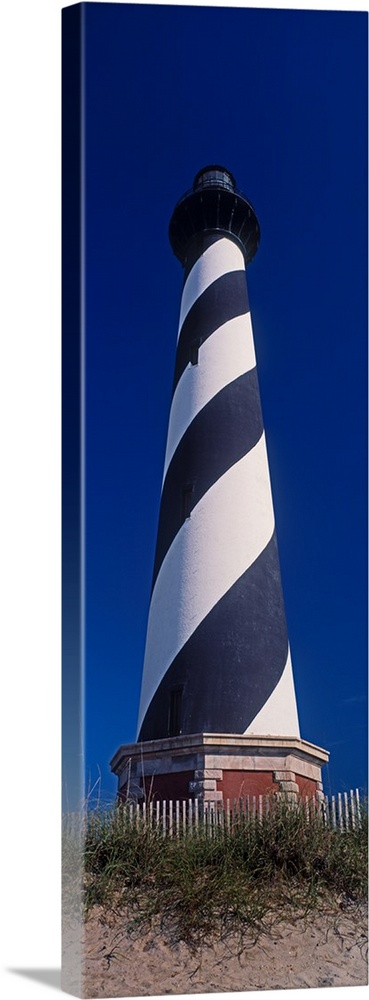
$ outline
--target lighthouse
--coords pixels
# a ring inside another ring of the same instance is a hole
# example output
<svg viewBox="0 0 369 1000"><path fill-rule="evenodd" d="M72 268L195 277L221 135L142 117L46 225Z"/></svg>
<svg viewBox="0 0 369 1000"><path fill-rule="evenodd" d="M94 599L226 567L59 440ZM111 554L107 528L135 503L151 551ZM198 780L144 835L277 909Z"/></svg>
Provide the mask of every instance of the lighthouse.
<svg viewBox="0 0 369 1000"><path fill-rule="evenodd" d="M138 796L145 794L148 780L158 797L213 799L284 789L292 794L322 795L321 767L328 759L327 752L301 739L283 597L266 442L262 416L246 272L258 248L261 233L255 211L228 169L213 164L198 171L191 189L176 203L169 227L169 242L184 271L171 401L143 669L136 744L119 748L111 763L122 796L128 788Z"/></svg>

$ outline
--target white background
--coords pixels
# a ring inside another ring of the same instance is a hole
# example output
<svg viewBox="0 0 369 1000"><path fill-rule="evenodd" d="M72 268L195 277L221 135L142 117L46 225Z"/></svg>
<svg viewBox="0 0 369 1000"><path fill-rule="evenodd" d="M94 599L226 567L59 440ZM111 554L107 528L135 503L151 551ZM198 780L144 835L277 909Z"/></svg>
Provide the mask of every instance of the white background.
<svg viewBox="0 0 369 1000"><path fill-rule="evenodd" d="M1 765L1 868L2 950L1 993L6 999L56 996L60 963L60 440L60 7L59 0L8 0L1 5L0 26L1 120L1 318L0 409L1 447L0 579L1 587ZM341 8L340 4L295 2L293 7ZM329 991L329 998L363 994L363 989ZM249 6L290 6L285 3L255 2ZM367 4L356 3L354 9L367 10ZM233 1L232 6L248 6Z"/></svg>

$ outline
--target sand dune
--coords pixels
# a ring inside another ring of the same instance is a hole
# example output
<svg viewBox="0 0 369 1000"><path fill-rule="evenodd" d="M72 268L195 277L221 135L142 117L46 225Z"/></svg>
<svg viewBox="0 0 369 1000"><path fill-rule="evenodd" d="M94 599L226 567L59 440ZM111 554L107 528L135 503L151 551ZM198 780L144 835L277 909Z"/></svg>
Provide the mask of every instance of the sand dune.
<svg viewBox="0 0 369 1000"><path fill-rule="evenodd" d="M368 981L367 955L368 945L366 911L362 908L345 908L343 903L341 908L305 919L301 916L292 920L275 918L266 925L256 940L249 934L241 940L235 935L225 939L215 938L212 943L193 952L184 942L174 943L169 931L157 927L145 933L129 930L126 917L115 913L105 913L96 906L86 922L85 952L84 995L90 998L189 994L274 989L289 989L365 985Z"/></svg>

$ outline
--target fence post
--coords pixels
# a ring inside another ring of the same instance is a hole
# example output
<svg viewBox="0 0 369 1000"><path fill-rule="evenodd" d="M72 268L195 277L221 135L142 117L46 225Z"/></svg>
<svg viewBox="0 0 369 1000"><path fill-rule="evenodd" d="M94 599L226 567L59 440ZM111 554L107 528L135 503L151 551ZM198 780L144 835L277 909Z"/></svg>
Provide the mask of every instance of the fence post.
<svg viewBox="0 0 369 1000"><path fill-rule="evenodd" d="M357 811L358 825L361 826L361 812L360 799L359 790L357 787L355 790L355 794L357 807Z"/></svg>
<svg viewBox="0 0 369 1000"><path fill-rule="evenodd" d="M168 833L169 831L169 837L173 837L173 801L169 799L169 828Z"/></svg>
<svg viewBox="0 0 369 1000"><path fill-rule="evenodd" d="M210 813L211 833L211 837L214 839L216 833L215 826L215 802L210 802Z"/></svg>
<svg viewBox="0 0 369 1000"><path fill-rule="evenodd" d="M230 809L230 800L231 799L227 798L226 803L226 826L227 832L229 835L230 831L231 824Z"/></svg>
<svg viewBox="0 0 369 1000"><path fill-rule="evenodd" d="M341 793L338 793L338 813L339 825L341 832L343 829L343 824L342 803L342 797Z"/></svg>
<svg viewBox="0 0 369 1000"><path fill-rule="evenodd" d="M348 795L346 791L344 793L344 802L345 822L347 831L350 827L350 822L348 804Z"/></svg>
<svg viewBox="0 0 369 1000"><path fill-rule="evenodd" d="M325 794L324 799L322 805L322 809L323 821L325 825L329 825L329 802L327 794L326 796Z"/></svg>
<svg viewBox="0 0 369 1000"><path fill-rule="evenodd" d="M222 802L218 804L218 824L224 836L225 830L225 813L223 800Z"/></svg>
<svg viewBox="0 0 369 1000"><path fill-rule="evenodd" d="M331 804L331 813L332 825L334 829L336 828L337 824L336 803L335 795L332 795Z"/></svg>
<svg viewBox="0 0 369 1000"><path fill-rule="evenodd" d="M356 829L355 808L355 799L353 790L351 789L349 795L350 793L350 803L351 823L352 829Z"/></svg>
<svg viewBox="0 0 369 1000"><path fill-rule="evenodd" d="M187 830L186 825L187 816L186 809L186 800L182 800L182 821L183 835L185 838Z"/></svg>
<svg viewBox="0 0 369 1000"><path fill-rule="evenodd" d="M191 798L188 803L188 826L189 834L193 836L193 802Z"/></svg>
<svg viewBox="0 0 369 1000"><path fill-rule="evenodd" d="M199 819L199 802L197 798L194 800L194 804L195 824L195 831L197 835L198 833Z"/></svg>
<svg viewBox="0 0 369 1000"><path fill-rule="evenodd" d="M242 796L239 796L237 803L238 818L239 824L239 828L242 829L243 823L243 800Z"/></svg>
<svg viewBox="0 0 369 1000"><path fill-rule="evenodd" d="M210 819L210 805L208 801L204 799L203 805L204 809L205 823L206 835L209 836L209 832L210 826L209 827Z"/></svg>

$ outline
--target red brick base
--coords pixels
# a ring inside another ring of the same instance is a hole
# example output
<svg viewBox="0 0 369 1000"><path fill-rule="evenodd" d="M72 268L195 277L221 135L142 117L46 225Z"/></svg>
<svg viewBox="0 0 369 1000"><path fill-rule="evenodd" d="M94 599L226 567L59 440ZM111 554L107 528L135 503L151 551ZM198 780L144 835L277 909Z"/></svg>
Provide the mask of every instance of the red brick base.
<svg viewBox="0 0 369 1000"><path fill-rule="evenodd" d="M273 772L262 771L252 772L245 772L238 770L224 770L222 780L217 780L217 790L222 792L223 801L244 798L248 795L250 796L259 795L266 795L273 792L278 792L280 789L280 785L273 780Z"/></svg>
<svg viewBox="0 0 369 1000"><path fill-rule="evenodd" d="M268 736L254 737L243 734L204 734L168 738L140 744L131 744L120 747L111 763L112 769L118 776L119 785L118 794L121 799L161 801L193 800L218 802L281 792L296 800L301 796L315 797L320 801L323 797L321 768L328 758L327 752L297 737L283 738Z"/></svg>
<svg viewBox="0 0 369 1000"><path fill-rule="evenodd" d="M222 800L225 804L228 798L231 801L250 796L266 795L281 791L281 784L274 780L273 771L258 771L246 772L238 770L224 770L222 779L216 780L216 793L222 793ZM161 801L166 800L179 801L191 799L195 797L190 788L190 784L194 779L194 771L179 771L174 773L160 774L140 779L139 784L142 796L151 801ZM312 798L316 796L317 790L317 782L309 778L296 774L295 779L300 796ZM122 786L118 795L124 802L127 794L127 786ZM219 794L213 797L220 799ZM211 800L211 791L208 796Z"/></svg>
<svg viewBox="0 0 369 1000"><path fill-rule="evenodd" d="M312 798L316 796L317 790L317 782L312 779L304 777L300 775L296 774L295 780L299 787L299 794L305 799L306 795L307 797Z"/></svg>
<svg viewBox="0 0 369 1000"><path fill-rule="evenodd" d="M147 798L157 801L170 800L176 801L190 798L189 789L189 782L193 780L194 776L194 771L184 771L170 774L159 774L150 779L148 777L144 779L145 785L145 791Z"/></svg>

